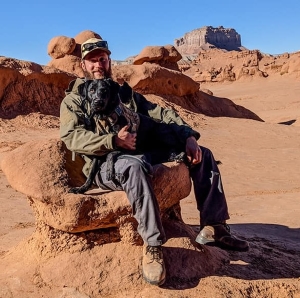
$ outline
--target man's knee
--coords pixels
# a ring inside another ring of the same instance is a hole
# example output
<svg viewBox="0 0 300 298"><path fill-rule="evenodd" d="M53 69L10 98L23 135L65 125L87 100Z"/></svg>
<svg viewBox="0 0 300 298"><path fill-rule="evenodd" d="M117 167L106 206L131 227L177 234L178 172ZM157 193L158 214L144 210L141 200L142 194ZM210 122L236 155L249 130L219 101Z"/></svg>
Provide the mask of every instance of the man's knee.
<svg viewBox="0 0 300 298"><path fill-rule="evenodd" d="M146 164L143 161L139 160L129 159L128 162L129 168L130 166L131 171L135 172L137 174L147 174L149 173L149 169L148 169Z"/></svg>
<svg viewBox="0 0 300 298"><path fill-rule="evenodd" d="M152 169L151 165L144 161L142 158L134 156L125 156L127 157L122 157L122 159L125 158L126 160L126 170L132 173L134 173L135 176L140 175L150 174L152 173Z"/></svg>

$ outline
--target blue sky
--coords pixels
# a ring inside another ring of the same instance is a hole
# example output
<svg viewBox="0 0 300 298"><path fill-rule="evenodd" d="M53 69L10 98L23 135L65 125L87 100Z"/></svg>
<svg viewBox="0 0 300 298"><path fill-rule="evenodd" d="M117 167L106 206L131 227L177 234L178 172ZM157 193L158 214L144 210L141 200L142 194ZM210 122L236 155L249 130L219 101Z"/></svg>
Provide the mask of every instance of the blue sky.
<svg viewBox="0 0 300 298"><path fill-rule="evenodd" d="M203 1L199 0L183 1L176 0L170 1L157 0L147 1L139 1L135 0L119 1L112 0L106 1L97 0L77 1L62 0L42 1L30 0L26 1L14 0L1 2L0 33L0 56L4 56L34 62L45 65L51 60L47 53L47 47L50 40L56 36L62 36L74 37L79 33L85 30L95 31L108 41L112 54L112 59L121 60L137 54L146 46L174 44L174 39L179 38L189 31L206 26L233 28L241 35L242 45L249 49L258 49L264 53L279 54L286 52L300 51L300 0L294 0L257 0L245 1L225 0Z"/></svg>

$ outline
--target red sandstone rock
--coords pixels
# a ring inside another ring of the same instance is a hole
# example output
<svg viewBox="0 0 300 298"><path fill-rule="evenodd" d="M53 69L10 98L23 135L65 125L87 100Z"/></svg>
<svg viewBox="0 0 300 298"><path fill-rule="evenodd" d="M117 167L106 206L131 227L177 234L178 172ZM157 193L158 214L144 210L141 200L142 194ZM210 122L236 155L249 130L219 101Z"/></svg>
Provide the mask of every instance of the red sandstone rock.
<svg viewBox="0 0 300 298"><path fill-rule="evenodd" d="M85 30L81 32L74 37L75 40L77 44L81 44L87 40L91 38L97 38L102 39L102 38L99 34L94 32L94 31L89 30Z"/></svg>
<svg viewBox="0 0 300 298"><path fill-rule="evenodd" d="M189 77L183 74L178 71L171 70L160 66L156 64L146 62L141 65L121 65L113 67L113 76L115 80L119 80L123 78L130 84L132 88L144 94L150 94L148 93L183 96L189 94L193 94L199 90L199 84L193 80Z"/></svg>
<svg viewBox="0 0 300 298"><path fill-rule="evenodd" d="M64 57L66 55L71 54L74 50L76 46L76 43L74 39L69 37L63 36L58 36L51 39L48 45L48 47L47 51L48 55L55 59Z"/></svg>
<svg viewBox="0 0 300 298"><path fill-rule="evenodd" d="M159 64L160 62L166 60L164 61L176 62L180 60L182 58L180 53L176 50L174 46L168 45L166 46L148 46L146 47L134 58L133 63L135 65L139 65L144 63L145 62L151 62Z"/></svg>
<svg viewBox="0 0 300 298"><path fill-rule="evenodd" d="M48 66L43 66L30 62L10 58L0 57L0 77L2 78L0 82L0 117L11 118L21 114L27 114L33 112L40 112L45 114L58 116L60 103L64 95L64 91L74 76L70 74Z"/></svg>
<svg viewBox="0 0 300 298"><path fill-rule="evenodd" d="M54 67L62 71L67 72L74 75L75 76L80 77L84 77L84 74L80 65L81 59L81 58L74 55L66 55L63 57L58 59L54 59L49 62L48 64L50 67Z"/></svg>
<svg viewBox="0 0 300 298"><path fill-rule="evenodd" d="M177 51L175 47L171 45L167 45L165 46L150 46L146 47L134 58L133 63L135 65L140 65L144 63L145 62L155 63L161 66L175 70L179 70L177 62L182 58L181 54Z"/></svg>
<svg viewBox="0 0 300 298"><path fill-rule="evenodd" d="M29 142L6 155L1 164L2 169L6 175L9 182L15 189L27 195L35 212L37 222L41 223L66 232L77 232L93 230L101 228L118 227L125 230L123 226L133 221L130 205L124 192L116 191L103 194L95 194L79 195L68 193L69 186L80 186L86 181L81 171L84 162L78 156L74 163L71 159L71 154L59 140L48 140L43 142ZM153 179L154 190L157 197L162 215L175 206L190 193L191 185L188 171L185 165L173 162L154 166Z"/></svg>

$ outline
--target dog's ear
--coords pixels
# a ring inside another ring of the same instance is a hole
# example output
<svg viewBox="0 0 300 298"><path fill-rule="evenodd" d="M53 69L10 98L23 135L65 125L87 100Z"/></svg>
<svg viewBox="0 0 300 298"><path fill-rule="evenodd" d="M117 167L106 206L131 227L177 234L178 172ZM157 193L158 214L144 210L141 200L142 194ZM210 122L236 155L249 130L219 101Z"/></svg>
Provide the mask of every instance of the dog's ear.
<svg viewBox="0 0 300 298"><path fill-rule="evenodd" d="M105 82L109 85L110 89L110 106L114 108L114 109L118 106L120 102L118 94L119 88L120 90L120 85L116 82L114 81L110 78L106 79Z"/></svg>
<svg viewBox="0 0 300 298"><path fill-rule="evenodd" d="M89 84L94 80L88 80L78 86L78 92L83 100L86 100L87 99L88 89Z"/></svg>
<svg viewBox="0 0 300 298"><path fill-rule="evenodd" d="M126 81L125 80L122 86L120 86L119 94L122 102L125 104L129 103L131 99L133 94L133 90L132 89Z"/></svg>
<svg viewBox="0 0 300 298"><path fill-rule="evenodd" d="M119 92L120 86L118 83L114 81L110 78L106 79L107 84L108 83L111 88L112 91L113 89L113 93L117 94Z"/></svg>
<svg viewBox="0 0 300 298"><path fill-rule="evenodd" d="M106 79L107 84L110 86L111 98L111 99L114 103L119 101L118 94L120 87L120 85L116 82L111 79L111 78L107 78L109 79Z"/></svg>

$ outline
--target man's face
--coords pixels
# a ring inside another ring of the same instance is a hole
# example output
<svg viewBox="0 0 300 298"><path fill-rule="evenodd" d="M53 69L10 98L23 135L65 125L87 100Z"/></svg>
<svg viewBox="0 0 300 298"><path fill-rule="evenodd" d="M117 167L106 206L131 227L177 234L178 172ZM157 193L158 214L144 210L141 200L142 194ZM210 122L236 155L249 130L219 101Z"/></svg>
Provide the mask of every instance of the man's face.
<svg viewBox="0 0 300 298"><path fill-rule="evenodd" d="M110 60L109 56L106 52L99 50L97 50L92 52L85 56L85 57L81 62L81 66L84 72L87 79L101 79L111 77Z"/></svg>

